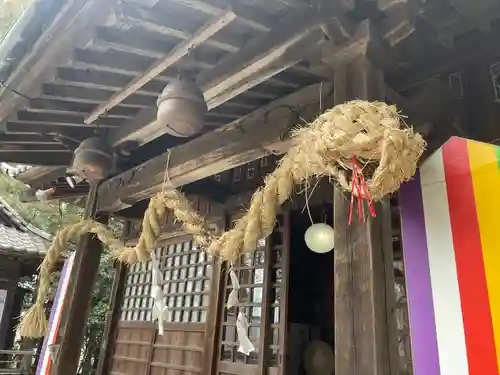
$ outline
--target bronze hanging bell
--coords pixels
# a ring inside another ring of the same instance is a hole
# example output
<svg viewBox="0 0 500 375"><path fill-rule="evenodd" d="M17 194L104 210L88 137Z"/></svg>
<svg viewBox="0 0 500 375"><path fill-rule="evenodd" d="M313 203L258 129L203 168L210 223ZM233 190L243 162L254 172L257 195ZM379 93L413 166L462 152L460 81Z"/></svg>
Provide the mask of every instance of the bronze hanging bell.
<svg viewBox="0 0 500 375"><path fill-rule="evenodd" d="M73 166L72 168L78 176L86 180L91 184L97 183L108 177L114 167L114 155L112 147L100 137L90 137L81 142L81 143L74 152Z"/></svg>
<svg viewBox="0 0 500 375"><path fill-rule="evenodd" d="M166 132L171 135L177 137L190 137L201 132L204 125L204 116L207 111L207 106L202 92L196 84L188 80L183 80L179 79L171 82L167 85L158 99L157 103L158 109L157 116L157 120L160 125L166 127Z"/></svg>

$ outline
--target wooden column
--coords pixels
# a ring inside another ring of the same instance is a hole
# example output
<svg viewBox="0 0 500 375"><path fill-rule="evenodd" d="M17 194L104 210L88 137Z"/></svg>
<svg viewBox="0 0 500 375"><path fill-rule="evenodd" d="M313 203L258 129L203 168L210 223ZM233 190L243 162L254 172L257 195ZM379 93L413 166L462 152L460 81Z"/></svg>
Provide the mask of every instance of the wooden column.
<svg viewBox="0 0 500 375"><path fill-rule="evenodd" d="M101 345L97 367L95 375L104 375L110 372L111 359L115 345L111 342L116 341L118 330L118 323L120 319L120 315L124 294L126 276L127 268L125 264L115 261L115 270L106 319ZM131 225L131 221L126 221L123 228L122 239L125 240L130 231Z"/></svg>
<svg viewBox="0 0 500 375"><path fill-rule="evenodd" d="M349 196L335 189L334 196L334 224L336 233L334 259L335 267L335 299L334 303L335 333L335 373L345 375L390 375L388 351L386 306L385 301L385 286L384 255L382 249L382 221L387 220L377 204L377 218L368 218L366 223L360 223L356 214L351 226L348 225L349 207ZM350 62L336 69L335 76L335 101L337 105L351 99L384 100L383 75L364 55L358 55Z"/></svg>
<svg viewBox="0 0 500 375"><path fill-rule="evenodd" d="M14 303L17 286L20 275L20 268L19 263L7 258L5 255L0 258L0 279L3 279L7 281L0 281L0 290L6 290L7 293L3 309L2 317L0 319L0 349L10 349L9 338L11 332L9 332L12 327L11 324L13 313Z"/></svg>
<svg viewBox="0 0 500 375"><path fill-rule="evenodd" d="M102 244L94 235L88 234L83 237L76 252L65 302L62 321L57 340L57 344L60 344L59 354L56 362L51 372L52 375L61 375L76 374L84 334L87 320L89 314L91 298L94 285L95 278L98 272L99 264L103 248ZM87 219L95 216L97 203L97 186L92 186L87 199L84 217ZM108 216L100 216L95 219L102 223L107 223Z"/></svg>

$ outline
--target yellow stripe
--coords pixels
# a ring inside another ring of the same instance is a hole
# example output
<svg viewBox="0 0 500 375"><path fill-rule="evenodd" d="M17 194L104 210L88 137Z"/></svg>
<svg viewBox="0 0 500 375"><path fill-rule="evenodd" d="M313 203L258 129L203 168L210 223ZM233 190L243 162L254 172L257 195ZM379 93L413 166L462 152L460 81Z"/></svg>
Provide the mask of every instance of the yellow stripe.
<svg viewBox="0 0 500 375"><path fill-rule="evenodd" d="M497 358L500 358L500 219L500 172L495 147L478 142L468 141L468 147L471 172L474 190L476 209L478 217L480 234L484 260L487 285L491 311L494 335L496 346Z"/></svg>

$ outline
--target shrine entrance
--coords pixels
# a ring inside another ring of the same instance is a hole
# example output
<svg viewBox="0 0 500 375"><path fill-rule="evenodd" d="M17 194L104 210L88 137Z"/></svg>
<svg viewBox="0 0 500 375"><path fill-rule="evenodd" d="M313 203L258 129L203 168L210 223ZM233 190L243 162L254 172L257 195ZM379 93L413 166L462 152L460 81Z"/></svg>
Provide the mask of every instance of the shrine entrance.
<svg viewBox="0 0 500 375"><path fill-rule="evenodd" d="M314 340L320 340L333 345L333 253L317 254L310 251L305 245L304 234L311 223L310 216L301 209L286 212L278 216L277 224L272 235L260 241L255 252L241 256L232 268L238 278L240 284L239 297L239 306L227 309L225 305L232 288L228 269L224 272L223 310L221 314L218 360L216 370L217 375L239 374L298 375L306 375L303 358L306 349ZM236 327L236 320L239 312L243 312L247 317L249 325L248 335L256 350L247 356L238 351L239 343ZM311 217L314 222L332 223L332 210L330 205L311 207Z"/></svg>

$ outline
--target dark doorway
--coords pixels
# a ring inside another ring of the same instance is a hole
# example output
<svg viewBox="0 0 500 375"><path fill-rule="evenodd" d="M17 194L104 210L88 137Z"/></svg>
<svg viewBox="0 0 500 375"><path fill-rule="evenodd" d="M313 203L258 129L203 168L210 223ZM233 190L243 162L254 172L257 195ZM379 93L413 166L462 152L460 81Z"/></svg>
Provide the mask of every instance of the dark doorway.
<svg viewBox="0 0 500 375"><path fill-rule="evenodd" d="M304 365L304 352L310 343L316 340L322 340L333 347L333 308L334 266L333 251L323 254L317 254L308 249L305 243L304 234L311 224L311 219L306 211L294 211L291 216L290 239L290 264L288 306L288 370L287 375L307 375ZM333 212L331 203L320 206L314 206L310 208L313 223L322 222L333 225Z"/></svg>

